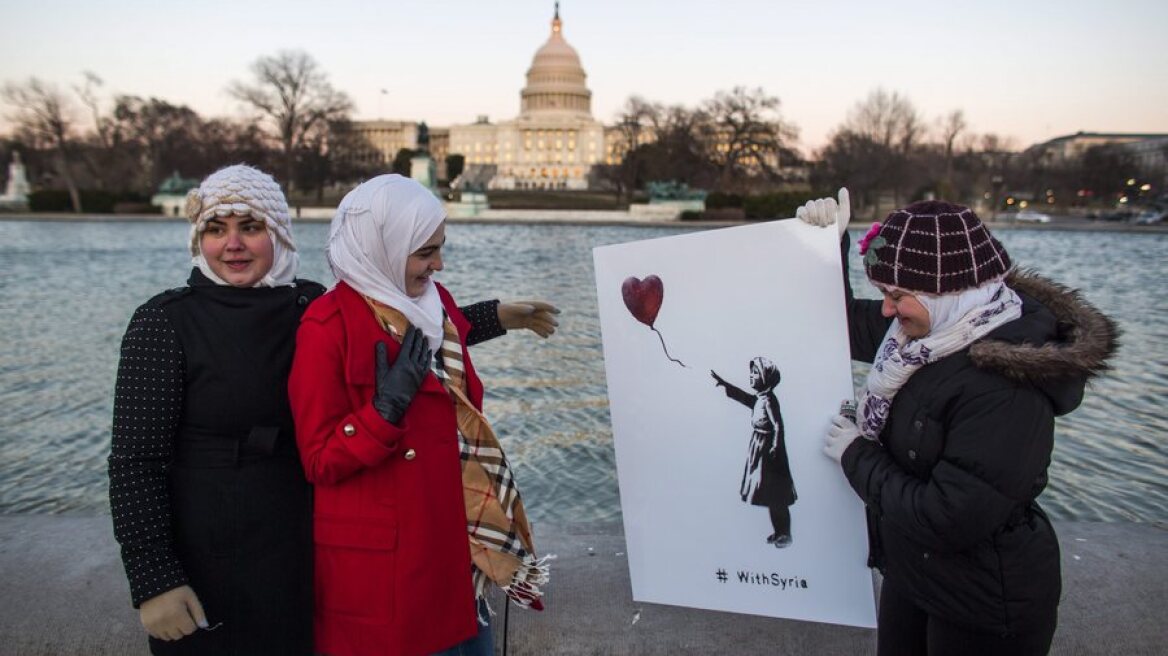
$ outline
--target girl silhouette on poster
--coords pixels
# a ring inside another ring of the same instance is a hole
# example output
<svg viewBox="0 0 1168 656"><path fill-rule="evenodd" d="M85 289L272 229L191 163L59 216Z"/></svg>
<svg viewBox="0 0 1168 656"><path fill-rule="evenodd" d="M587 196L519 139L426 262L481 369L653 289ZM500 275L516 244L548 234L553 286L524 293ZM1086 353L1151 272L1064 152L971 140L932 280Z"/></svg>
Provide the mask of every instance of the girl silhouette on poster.
<svg viewBox="0 0 1168 656"><path fill-rule="evenodd" d="M792 543L789 508L797 499L786 450L784 428L778 401L774 391L781 379L780 371L774 363L763 357L754 357L749 364L749 383L754 392L748 392L729 383L712 370L711 374L717 385L724 388L726 396L752 409L752 431L740 489L741 500L753 505L768 507L774 531L766 541L781 549Z"/></svg>

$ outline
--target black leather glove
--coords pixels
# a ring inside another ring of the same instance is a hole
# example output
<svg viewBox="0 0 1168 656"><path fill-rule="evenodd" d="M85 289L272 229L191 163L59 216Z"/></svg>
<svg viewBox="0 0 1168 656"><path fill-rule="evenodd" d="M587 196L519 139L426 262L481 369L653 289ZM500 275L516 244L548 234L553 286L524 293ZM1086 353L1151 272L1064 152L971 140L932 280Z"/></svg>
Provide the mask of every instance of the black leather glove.
<svg viewBox="0 0 1168 656"><path fill-rule="evenodd" d="M431 352L424 334L411 324L404 336L398 356L391 365L388 361L387 348L385 342L378 342L375 347L376 368L375 391L372 402L374 407L383 418L393 424L398 424L404 415L414 396L431 367Z"/></svg>

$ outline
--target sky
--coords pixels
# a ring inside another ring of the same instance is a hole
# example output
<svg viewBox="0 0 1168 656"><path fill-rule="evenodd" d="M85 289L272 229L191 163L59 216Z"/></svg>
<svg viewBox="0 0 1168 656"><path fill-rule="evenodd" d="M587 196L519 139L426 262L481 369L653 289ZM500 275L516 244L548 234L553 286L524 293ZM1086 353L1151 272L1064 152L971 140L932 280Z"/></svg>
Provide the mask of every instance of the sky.
<svg viewBox="0 0 1168 656"><path fill-rule="evenodd" d="M856 104L878 87L907 96L930 126L954 109L963 111L971 133L1007 136L1017 148L1074 132L1168 132L1168 3L1161 0L986 0L982 2L723 0L562 0L563 35L581 56L597 119L611 123L629 96L691 107L733 86L758 87L781 100L780 115L799 129L799 148L809 155L823 145ZM482 114L497 122L515 117L531 57L550 35L553 0L304 1L150 0L13 0L0 4L0 83L39 78L69 90L88 70L103 79L102 93L155 97L191 107L204 116L241 117L245 110L224 91L232 81L250 81L250 63L281 50L300 49L315 57L333 85L354 99L357 119L423 120L433 126L469 123ZM0 134L9 124L0 117Z"/></svg>

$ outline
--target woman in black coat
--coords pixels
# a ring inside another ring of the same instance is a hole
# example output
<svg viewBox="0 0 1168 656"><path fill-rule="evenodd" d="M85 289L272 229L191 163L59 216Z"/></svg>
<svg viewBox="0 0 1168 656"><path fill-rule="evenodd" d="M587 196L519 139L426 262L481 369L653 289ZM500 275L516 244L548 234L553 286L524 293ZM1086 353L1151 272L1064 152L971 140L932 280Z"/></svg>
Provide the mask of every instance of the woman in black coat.
<svg viewBox="0 0 1168 656"><path fill-rule="evenodd" d="M873 363L859 404L858 423L836 417L824 451L840 463L847 480L866 505L871 539L869 563L884 572L878 619L878 654L1046 654L1056 626L1061 584L1059 546L1052 525L1036 501L1046 484L1054 437L1054 418L1077 408L1088 379L1104 369L1116 346L1117 330L1111 321L1071 291L1031 273L1014 271L1008 254L969 208L928 200L893 212L859 242L869 280L883 293L883 301L856 300L846 287L852 358ZM814 201L800 209L798 217L820 226L834 222L844 231L848 216L846 189L841 191L838 210L833 199Z"/></svg>
<svg viewBox="0 0 1168 656"><path fill-rule="evenodd" d="M311 493L300 468L286 388L298 320L308 304L325 290L317 283L296 279L297 255L291 236L288 209L281 190L268 174L239 164L215 172L188 196L187 214L192 223L190 246L194 265L187 286L159 294L136 310L123 339L115 397L109 472L112 516L131 590L155 654L311 654Z"/></svg>

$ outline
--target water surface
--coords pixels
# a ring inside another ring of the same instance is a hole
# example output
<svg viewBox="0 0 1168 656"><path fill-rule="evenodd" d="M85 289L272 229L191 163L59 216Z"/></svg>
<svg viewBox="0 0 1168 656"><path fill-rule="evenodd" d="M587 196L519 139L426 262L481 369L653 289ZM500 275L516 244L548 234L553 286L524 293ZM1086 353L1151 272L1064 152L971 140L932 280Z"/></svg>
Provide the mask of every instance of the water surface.
<svg viewBox="0 0 1168 656"><path fill-rule="evenodd" d="M189 270L186 224L0 222L0 513L68 513L107 512L106 462L119 343L132 309L159 291L184 284ZM555 523L617 520L620 512L599 331L591 252L594 246L679 234L684 228L454 224L448 230L447 267L440 277L463 304L485 298L544 298L562 307L560 331L551 339L509 336L473 348L472 354L487 388L486 408L514 465L533 519ZM1015 261L1086 292L1089 299L1119 321L1125 333L1113 373L1096 380L1080 410L1059 420L1050 484L1041 501L1053 517L1070 520L1168 521L1168 462L1161 445L1168 433L1168 252L1168 235L1040 231L1020 229L998 232ZM330 282L322 251L327 225L306 223L295 228L302 255L302 276ZM876 295L853 265L853 284L860 296Z"/></svg>

